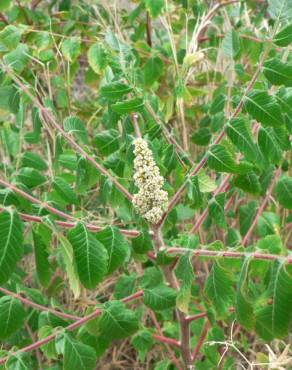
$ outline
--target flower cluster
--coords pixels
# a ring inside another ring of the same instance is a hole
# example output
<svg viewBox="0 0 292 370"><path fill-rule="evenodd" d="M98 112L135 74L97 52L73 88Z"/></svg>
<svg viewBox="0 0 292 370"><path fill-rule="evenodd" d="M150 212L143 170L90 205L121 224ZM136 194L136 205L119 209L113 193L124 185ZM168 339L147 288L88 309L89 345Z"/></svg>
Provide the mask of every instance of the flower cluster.
<svg viewBox="0 0 292 370"><path fill-rule="evenodd" d="M134 163L134 170L135 168L134 179L135 185L139 188L139 192L133 196L133 204L136 209L146 220L152 224L156 224L160 221L164 211L167 209L168 201L168 193L162 189L164 182L164 180L160 173L159 169L154 161L152 152L148 147L146 140L139 138L134 141L135 148L134 151L135 156Z"/></svg>

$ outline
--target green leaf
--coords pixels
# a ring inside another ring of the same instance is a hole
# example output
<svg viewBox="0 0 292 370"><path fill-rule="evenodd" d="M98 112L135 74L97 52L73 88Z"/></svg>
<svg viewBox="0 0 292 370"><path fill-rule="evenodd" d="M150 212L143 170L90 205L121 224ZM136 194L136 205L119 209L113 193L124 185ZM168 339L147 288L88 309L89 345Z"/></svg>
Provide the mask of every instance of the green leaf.
<svg viewBox="0 0 292 370"><path fill-rule="evenodd" d="M108 265L108 274L112 273L123 264L125 260L129 254L129 244L125 238L116 227L107 226L107 228L100 232L96 236L98 241L103 244L107 251L109 256Z"/></svg>
<svg viewBox="0 0 292 370"><path fill-rule="evenodd" d="M225 201L225 193L221 193L211 199L209 203L209 214L210 216L218 226L224 229L226 229L227 225L225 215L224 209Z"/></svg>
<svg viewBox="0 0 292 370"><path fill-rule="evenodd" d="M284 123L284 119L282 115L280 107L275 97L270 95L269 95L267 91L259 90L254 90L246 95L244 99L245 103L245 107L248 113L255 119L263 124L263 125L277 127Z"/></svg>
<svg viewBox="0 0 292 370"><path fill-rule="evenodd" d="M94 43L89 49L87 55L89 64L95 73L100 74L103 72L106 67L108 63L108 58L107 53L103 46L99 43Z"/></svg>
<svg viewBox="0 0 292 370"><path fill-rule="evenodd" d="M225 35L221 45L224 55L231 58L236 58L240 52L241 47L240 44L240 40L238 35L236 31L232 30L231 30L225 33Z"/></svg>
<svg viewBox="0 0 292 370"><path fill-rule="evenodd" d="M198 179L199 187L201 193L206 193L213 192L217 187L216 182L203 171L200 171L198 175Z"/></svg>
<svg viewBox="0 0 292 370"><path fill-rule="evenodd" d="M17 179L25 185L30 188L33 188L39 186L43 184L47 181L47 178L36 170L37 169L26 167L22 167L19 171L17 178Z"/></svg>
<svg viewBox="0 0 292 370"><path fill-rule="evenodd" d="M9 8L11 4L11 0L1 0L0 9L0 11L3 11Z"/></svg>
<svg viewBox="0 0 292 370"><path fill-rule="evenodd" d="M289 334L290 330L290 326L292 322L292 314L291 310L292 302L292 279L291 268L289 273L284 263L275 262L274 269L271 280L272 286L271 284L272 297L273 301L272 308L272 328L275 336L279 338L284 338Z"/></svg>
<svg viewBox="0 0 292 370"><path fill-rule="evenodd" d="M144 362L146 358L147 354L153 345L154 341L152 333L148 329L144 329L140 331L132 338L131 343L136 350L139 354L139 358L141 362Z"/></svg>
<svg viewBox="0 0 292 370"><path fill-rule="evenodd" d="M41 350L44 354L46 358L56 360L58 356L56 349L55 342L56 341L51 341L46 344L41 346L40 348ZM40 340L45 338L49 336L54 333L54 329L50 326L49 325L45 325L41 327L40 327L38 331L38 337Z"/></svg>
<svg viewBox="0 0 292 370"><path fill-rule="evenodd" d="M7 25L0 33L0 49L6 48L10 50L15 48L19 43L20 42L23 31L23 30L13 25Z"/></svg>
<svg viewBox="0 0 292 370"><path fill-rule="evenodd" d="M33 365L32 366L31 355L28 353L18 353L11 357L9 358L5 365L5 369L10 370L31 370Z"/></svg>
<svg viewBox="0 0 292 370"><path fill-rule="evenodd" d="M20 99L19 96L19 92L14 86L10 85L8 86L1 86L0 89L0 109L3 110L16 114L18 112Z"/></svg>
<svg viewBox="0 0 292 370"><path fill-rule="evenodd" d="M136 274L133 274L129 275L124 275L119 278L115 285L114 290L114 298L118 300L119 300L128 296L134 293L136 285L137 280L137 276Z"/></svg>
<svg viewBox="0 0 292 370"><path fill-rule="evenodd" d="M237 176L234 180L234 185L248 193L253 194L257 194L261 192L261 185L259 180L255 172L251 171L246 174Z"/></svg>
<svg viewBox="0 0 292 370"><path fill-rule="evenodd" d="M175 271L176 276L182 281L181 286L176 298L176 305L179 310L187 314L189 313L189 305L191 298L191 287L193 282L195 278L191 261L191 256L188 252L187 254L181 256L177 264Z"/></svg>
<svg viewBox="0 0 292 370"><path fill-rule="evenodd" d="M257 209L257 202L253 201L252 201L244 205L239 207L239 216L240 232L243 237L247 232L250 226L254 219Z"/></svg>
<svg viewBox="0 0 292 370"><path fill-rule="evenodd" d="M151 289L145 289L144 292L144 304L152 309L156 311L162 310L174 307L176 304L176 291L173 289L169 287L162 285L161 285Z"/></svg>
<svg viewBox="0 0 292 370"><path fill-rule="evenodd" d="M110 341L129 337L137 331L139 327L139 322L137 314L133 311L127 308L123 303L115 301L107 303L104 308L101 316L98 321L98 328L100 336L106 338Z"/></svg>
<svg viewBox="0 0 292 370"><path fill-rule="evenodd" d="M120 136L118 131L113 129L109 129L111 130L106 130L99 133L94 137L94 144L102 155L106 156L118 150L119 148L119 138Z"/></svg>
<svg viewBox="0 0 292 370"><path fill-rule="evenodd" d="M275 164L279 164L282 159L282 151L276 138L274 130L272 127L261 127L258 133L258 144L261 151L265 159L269 162Z"/></svg>
<svg viewBox="0 0 292 370"><path fill-rule="evenodd" d="M84 123L79 117L75 116L69 116L67 117L66 117L63 123L64 129L67 132L74 135L84 143L88 143L88 139L86 127Z"/></svg>
<svg viewBox="0 0 292 370"><path fill-rule="evenodd" d="M8 337L17 331L23 326L26 314L24 310L23 305L20 301L12 297L8 296L3 296L5 297L0 298L0 338L3 339Z"/></svg>
<svg viewBox="0 0 292 370"><path fill-rule="evenodd" d="M219 265L216 261L213 265L212 269L205 284L204 292L209 299L220 316L226 315L228 308L232 305L232 298L234 294L232 286L233 282L229 274L226 270L219 266Z"/></svg>
<svg viewBox="0 0 292 370"><path fill-rule="evenodd" d="M144 67L144 82L145 86L152 86L154 82L155 82L163 75L164 71L164 65L162 61L159 57L155 56L148 59Z"/></svg>
<svg viewBox="0 0 292 370"><path fill-rule="evenodd" d="M280 31L277 33L276 34L273 40L274 43L279 46L283 47L288 46L291 42L292 44L292 23L286 26Z"/></svg>
<svg viewBox="0 0 292 370"><path fill-rule="evenodd" d="M255 319L254 308L253 303L248 296L248 275L249 265L251 260L252 259L248 258L243 261L238 284L237 288L236 301L235 309L236 307L236 314L238 322L247 330L251 331L254 327L255 323Z"/></svg>
<svg viewBox="0 0 292 370"><path fill-rule="evenodd" d="M19 44L15 49L8 53L4 55L3 59L6 65L10 67L15 71L19 73L21 73L27 65L30 59L29 58L29 49L27 45L25 44Z"/></svg>
<svg viewBox="0 0 292 370"><path fill-rule="evenodd" d="M257 147L253 140L250 128L248 124L245 119L241 118L237 118L230 121L226 124L226 131L227 135L232 142L242 154L244 154L247 159L255 162L259 160L259 152Z"/></svg>
<svg viewBox="0 0 292 370"><path fill-rule="evenodd" d="M81 51L81 45L79 37L74 37L64 40L61 46L61 50L66 60L67 60L70 62L74 62L77 58L79 55Z"/></svg>
<svg viewBox="0 0 292 370"><path fill-rule="evenodd" d="M226 148L226 147L220 144L212 146L208 153L209 154L208 163L209 168L214 169L219 172L236 173L244 173L248 172L252 167L243 163L237 164L231 153Z"/></svg>
<svg viewBox="0 0 292 370"><path fill-rule="evenodd" d="M97 240L93 234L88 231L84 224L78 223L75 228L70 231L68 235L68 238L73 248L78 275L82 284L89 289L94 289L100 281L102 281L107 272L108 262L108 253L104 246Z"/></svg>
<svg viewBox="0 0 292 370"><path fill-rule="evenodd" d="M68 183L61 177L55 177L53 182L52 184L53 188L57 193L60 196L61 200L67 204L73 204L78 205L79 203L78 198L76 194Z"/></svg>
<svg viewBox="0 0 292 370"><path fill-rule="evenodd" d="M144 107L144 103L143 99L139 98L133 98L133 99L121 102L116 103L112 105L112 110L117 113L122 115L123 114L128 114L128 113L141 111Z"/></svg>
<svg viewBox="0 0 292 370"><path fill-rule="evenodd" d="M74 259L74 255L72 246L68 240L62 235L61 234L57 236L60 243L60 245L59 249L64 261L65 266L65 270L67 274L69 282L69 285L74 295L75 299L79 298L81 289L80 288L80 284L78 279L77 268L76 263Z"/></svg>
<svg viewBox="0 0 292 370"><path fill-rule="evenodd" d="M104 85L100 88L100 95L105 98L109 100L113 100L113 101L117 100L121 98L132 91L132 87L122 82L116 81L108 84Z"/></svg>
<svg viewBox="0 0 292 370"><path fill-rule="evenodd" d="M64 358L63 369L66 370L78 369L79 370L94 370L96 367L96 360L97 360L95 352L93 348L74 339L70 333L64 333L64 343L63 354Z"/></svg>
<svg viewBox="0 0 292 370"><path fill-rule="evenodd" d="M291 210L292 208L292 177L287 175L283 175L279 180L277 183L275 190L276 196L278 201L283 207Z"/></svg>
<svg viewBox="0 0 292 370"><path fill-rule="evenodd" d="M274 58L265 62L263 72L268 81L272 84L277 86L281 85L288 86L292 86L292 64L284 63L282 63L278 58Z"/></svg>
<svg viewBox="0 0 292 370"><path fill-rule="evenodd" d="M38 278L41 284L45 287L47 287L50 281L51 277L51 271L49 261L49 248L50 239L46 241L46 237L42 235L46 231L42 230L46 227L43 225L39 225L38 232L34 231L33 234L34 247L36 267Z"/></svg>
<svg viewBox="0 0 292 370"><path fill-rule="evenodd" d="M0 285L6 282L14 271L17 263L21 258L23 254L23 224L18 215L16 211L9 210L9 211L6 210L0 213L0 241L1 239L0 247Z"/></svg>
<svg viewBox="0 0 292 370"><path fill-rule="evenodd" d="M292 19L292 12L291 14L292 7L292 0L268 0L268 11L272 18L278 21L287 22L291 21Z"/></svg>
<svg viewBox="0 0 292 370"><path fill-rule="evenodd" d="M33 168L40 171L44 171L48 169L47 163L44 160L41 156L35 153L26 151L28 152L26 152L24 153L21 160L21 165L24 167L28 167Z"/></svg>
<svg viewBox="0 0 292 370"><path fill-rule="evenodd" d="M162 14L162 13L164 9L164 0L144 0L145 2L146 9L148 10L151 16L151 17L155 18Z"/></svg>

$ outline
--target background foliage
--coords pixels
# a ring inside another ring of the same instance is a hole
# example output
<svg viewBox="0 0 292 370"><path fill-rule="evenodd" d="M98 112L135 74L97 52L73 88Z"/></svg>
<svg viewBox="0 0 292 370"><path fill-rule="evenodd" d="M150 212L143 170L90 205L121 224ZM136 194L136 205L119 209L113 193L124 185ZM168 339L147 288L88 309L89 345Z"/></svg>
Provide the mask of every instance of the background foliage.
<svg viewBox="0 0 292 370"><path fill-rule="evenodd" d="M291 149L292 119L292 4L290 0L243 1L148 0L119 2L70 0L1 0L0 5L0 266L0 328L1 350L0 367L7 369L77 369L184 369L291 368L288 342L291 338L292 300L291 210L292 206ZM158 225L148 225L134 210L131 200L136 191L133 180L133 139L141 136L146 139L163 176L170 201L168 209Z"/></svg>

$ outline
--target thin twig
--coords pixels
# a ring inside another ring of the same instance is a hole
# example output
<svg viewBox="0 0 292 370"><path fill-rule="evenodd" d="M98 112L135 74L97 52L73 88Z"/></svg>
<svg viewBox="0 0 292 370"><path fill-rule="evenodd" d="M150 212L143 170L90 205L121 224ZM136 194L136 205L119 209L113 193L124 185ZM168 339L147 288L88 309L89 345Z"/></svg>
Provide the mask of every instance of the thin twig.
<svg viewBox="0 0 292 370"><path fill-rule="evenodd" d="M196 360L199 353L201 349L208 334L208 332L211 326L208 320L205 325L202 332L197 344L192 354L192 360L194 361Z"/></svg>
<svg viewBox="0 0 292 370"><path fill-rule="evenodd" d="M41 223L45 222L44 218L39 216L27 214L26 213L18 212L18 215L25 221ZM59 226L61 227L70 229L75 227L78 221L74 222L69 222L65 221L55 220L54 222ZM119 229L119 232L128 237L136 237L140 235L140 232L136 230ZM87 229L93 232L99 232L105 229L105 227L98 226L90 223L85 223ZM0 212L2 212L7 208L0 207Z"/></svg>
<svg viewBox="0 0 292 370"><path fill-rule="evenodd" d="M22 302L26 305L30 306L38 310L49 312L57 316L61 317L65 319L75 320L80 320L81 318L77 316L58 311L52 308L41 305L29 300L29 299L23 297L19 294L13 292L5 288L1 287L0 286L0 291L5 294L10 296L21 301Z"/></svg>
<svg viewBox="0 0 292 370"><path fill-rule="evenodd" d="M195 249L193 250L188 248L176 247L171 247L165 251L169 254L181 254L190 253L194 256L200 257L221 258L230 258L243 259L249 257L253 259L271 261L276 260L280 260L288 264L292 264L292 256L288 256L269 254L254 252L249 253L229 251L221 251L211 250Z"/></svg>
<svg viewBox="0 0 292 370"><path fill-rule="evenodd" d="M65 328L58 330L45 338L11 353L7 356L0 359L0 364L4 364L11 356L15 356L20 353L28 352L32 351L53 340L61 333L65 330L72 331L88 322L89 321L101 315L102 313L102 309L96 309L95 311L90 314L71 324ZM123 302L130 302L134 300L143 296L143 291L139 291L139 292L133 294L121 300Z"/></svg>
<svg viewBox="0 0 292 370"><path fill-rule="evenodd" d="M149 13L147 10L146 15L146 29L147 43L150 48L152 47L152 29L151 18Z"/></svg>

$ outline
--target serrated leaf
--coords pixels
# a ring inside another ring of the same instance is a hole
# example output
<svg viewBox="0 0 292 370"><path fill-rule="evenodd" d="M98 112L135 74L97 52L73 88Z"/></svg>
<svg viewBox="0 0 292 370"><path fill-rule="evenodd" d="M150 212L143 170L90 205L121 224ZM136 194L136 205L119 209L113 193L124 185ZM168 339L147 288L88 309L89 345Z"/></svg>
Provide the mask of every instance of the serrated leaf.
<svg viewBox="0 0 292 370"><path fill-rule="evenodd" d="M143 99L139 98L133 98L133 99L121 102L116 103L112 105L112 110L117 113L120 114L127 114L133 112L137 112L141 111L144 107L144 103Z"/></svg>
<svg viewBox="0 0 292 370"><path fill-rule="evenodd" d="M261 192L261 185L259 180L255 172L253 171L252 171L240 176L235 177L234 181L234 185L248 193L253 194L257 194Z"/></svg>
<svg viewBox="0 0 292 370"><path fill-rule="evenodd" d="M256 162L259 158L259 153L258 149L256 145L253 141L251 131L245 119L241 118L237 118L230 121L226 124L226 132L229 138L232 142L242 154L244 154L247 159L248 160Z"/></svg>
<svg viewBox="0 0 292 370"><path fill-rule="evenodd" d="M173 289L169 287L162 285L161 285L151 289L145 289L144 292L144 304L152 309L156 311L167 309L175 306L176 304L176 291Z"/></svg>
<svg viewBox="0 0 292 370"><path fill-rule="evenodd" d="M105 98L109 100L117 100L121 98L132 91L132 87L122 82L116 81L108 84L104 85L100 88L100 95Z"/></svg>
<svg viewBox="0 0 292 370"><path fill-rule="evenodd" d="M35 169L33 168L25 167L21 167L18 173L17 179L25 185L30 188L33 188L39 186L43 184L47 181L47 178Z"/></svg>
<svg viewBox="0 0 292 370"><path fill-rule="evenodd" d="M278 21L280 20L283 22L288 22L292 20L292 15L291 11L292 7L292 0L268 0L268 11L272 18Z"/></svg>
<svg viewBox="0 0 292 370"><path fill-rule="evenodd" d="M227 150L225 146L219 144L217 145L213 145L209 151L208 164L209 168L214 169L219 172L235 173L245 173L252 169L252 166L243 163L237 164L231 153Z"/></svg>
<svg viewBox="0 0 292 370"><path fill-rule="evenodd" d="M200 171L198 175L198 180L200 192L205 193L213 192L217 187L216 182L203 171Z"/></svg>
<svg viewBox="0 0 292 370"><path fill-rule="evenodd" d="M0 338L3 339L8 337L20 329L23 325L26 314L24 310L23 305L20 301L12 297L8 296L3 296L5 297L0 298Z"/></svg>
<svg viewBox="0 0 292 370"><path fill-rule="evenodd" d="M272 84L277 86L281 85L288 86L286 87L292 86L292 64L286 63L282 63L278 58L274 58L265 62L263 67L263 72L268 81Z"/></svg>
<svg viewBox="0 0 292 370"><path fill-rule="evenodd" d="M149 58L146 63L144 67L144 82L145 86L150 86L159 79L159 78L164 72L164 65L162 61L159 57L156 56L152 56L154 57Z"/></svg>
<svg viewBox="0 0 292 370"><path fill-rule="evenodd" d="M150 13L151 15L151 17L155 18L163 12L164 6L164 0L145 0L145 5L147 9Z"/></svg>
<svg viewBox="0 0 292 370"><path fill-rule="evenodd" d="M31 370L32 366L31 355L28 353L18 353L11 357L9 358L5 365L5 369L10 370Z"/></svg>
<svg viewBox="0 0 292 370"><path fill-rule="evenodd" d="M44 171L48 169L47 163L44 160L41 156L36 153L30 152L29 153L28 151L24 153L21 159L21 165L24 167L28 167L33 168L40 171Z"/></svg>
<svg viewBox="0 0 292 370"><path fill-rule="evenodd" d="M195 277L193 270L193 267L191 261L191 256L188 252L180 257L176 267L175 272L176 276L182 281L181 286L176 298L176 305L180 311L184 312L184 313L188 314L189 310L189 305L191 298L191 287Z"/></svg>
<svg viewBox="0 0 292 370"><path fill-rule="evenodd" d="M289 24L282 29L282 30L277 33L276 34L273 40L274 43L279 46L283 47L288 46L291 42L292 44L292 24Z"/></svg>
<svg viewBox="0 0 292 370"><path fill-rule="evenodd" d="M240 51L240 40L238 35L236 31L232 30L231 30L227 32L226 33L222 42L222 45L221 45L224 55L231 58L236 58Z"/></svg>
<svg viewBox="0 0 292 370"><path fill-rule="evenodd" d="M87 289L94 289L100 281L102 281L107 272L108 262L108 253L104 246L97 240L93 234L89 232L84 224L78 223L75 228L68 233L68 238L73 248L78 275L81 282Z"/></svg>
<svg viewBox="0 0 292 370"><path fill-rule="evenodd" d="M108 58L107 53L104 47L99 43L94 43L89 49L87 55L89 64L95 73L99 74L103 72L106 67L108 63Z"/></svg>
<svg viewBox="0 0 292 370"><path fill-rule="evenodd" d="M137 313L127 308L122 302L113 301L106 304L103 310L103 314L101 316L98 321L98 325L99 335L106 338L110 340L122 339L132 335L137 331L139 327L139 323Z"/></svg>
<svg viewBox="0 0 292 370"><path fill-rule="evenodd" d="M13 25L8 25L0 31L0 40L1 50L3 47L9 49L14 49L18 44L20 42L23 31L23 30Z"/></svg>
<svg viewBox="0 0 292 370"><path fill-rule="evenodd" d="M154 342L153 336L150 330L146 329L142 329L144 330L141 330L132 338L131 343L133 346L138 352L140 361L144 362L146 358L146 356L151 347L153 346Z"/></svg>
<svg viewBox="0 0 292 370"><path fill-rule="evenodd" d="M63 354L64 358L63 369L66 370L78 369L79 370L94 370L96 367L96 362L97 358L95 352L93 348L74 339L72 335L68 333L64 333L64 343Z"/></svg>
<svg viewBox="0 0 292 370"><path fill-rule="evenodd" d="M252 330L255 324L255 317L253 303L248 296L248 275L249 265L251 260L248 258L243 262L240 274L237 288L236 301L236 306L235 304L237 320L244 328L248 330Z"/></svg>
<svg viewBox="0 0 292 370"><path fill-rule="evenodd" d="M67 204L75 204L75 205L79 204L78 198L76 194L68 183L61 177L55 177L53 182L52 184L53 188L61 198L61 200L65 202Z"/></svg>
<svg viewBox="0 0 292 370"><path fill-rule="evenodd" d="M72 37L63 41L62 45L61 46L61 50L66 60L67 60L70 62L74 62L77 58L79 55L81 51L81 46L80 39L77 37Z"/></svg>
<svg viewBox="0 0 292 370"><path fill-rule="evenodd" d="M109 258L108 263L108 274L112 273L123 264L129 253L129 244L125 238L116 227L107 226L107 228L97 234L96 237L99 242L102 243L107 250Z"/></svg>
<svg viewBox="0 0 292 370"><path fill-rule="evenodd" d="M275 97L268 94L268 92L263 90L253 90L245 96L244 100L245 102L244 104L247 111L252 117L263 124L263 125L276 127L281 125L284 123L284 119L282 115L280 107Z"/></svg>
<svg viewBox="0 0 292 370"><path fill-rule="evenodd" d="M279 180L277 183L275 190L276 196L278 201L283 207L291 210L292 208L292 177L287 175L283 175Z"/></svg>
<svg viewBox="0 0 292 370"><path fill-rule="evenodd" d="M27 65L30 59L29 58L29 49L27 45L25 44L19 44L15 49L8 53L4 55L3 59L6 65L7 65L12 68L15 72L21 73Z"/></svg>
<svg viewBox="0 0 292 370"><path fill-rule="evenodd" d="M41 346L40 348L41 350L48 359L57 359L58 356L55 345L55 341L51 341L46 344ZM38 331L38 337L40 340L45 338L52 334L53 334L54 330L51 326L47 325L43 325L45 326L40 327Z"/></svg>
<svg viewBox="0 0 292 370"><path fill-rule="evenodd" d="M41 234L41 229L39 229L38 232L34 231L33 234L34 248L36 268L38 278L41 284L45 287L47 287L50 281L51 277L51 271L49 261L49 254L48 245L45 243L44 238ZM39 225L42 226L44 225Z"/></svg>
<svg viewBox="0 0 292 370"><path fill-rule="evenodd" d="M74 295L75 299L77 299L80 295L80 284L78 278L76 263L74 259L74 255L72 246L68 240L62 235L58 235L58 239L60 242L60 246L59 248L63 258L65 265L65 269L68 277L69 283L69 285Z"/></svg>
<svg viewBox="0 0 292 370"><path fill-rule="evenodd" d="M99 133L95 136L93 141L98 150L102 155L106 156L118 150L119 148L119 138L120 136L118 131L113 129L109 129L111 130L106 130Z"/></svg>
<svg viewBox="0 0 292 370"><path fill-rule="evenodd" d="M75 116L69 116L67 117L66 117L63 123L64 129L65 131L70 133L77 137L78 138L84 143L88 143L88 137L86 127L84 123L79 117Z"/></svg>
<svg viewBox="0 0 292 370"><path fill-rule="evenodd" d="M0 284L4 283L9 279L15 268L17 263L21 258L23 254L23 224L18 215L16 211L6 211L6 210L0 213L0 241L1 239L0 247Z"/></svg>
<svg viewBox="0 0 292 370"><path fill-rule="evenodd" d="M261 151L265 159L266 160L271 163L278 164L282 159L282 151L276 138L274 130L272 127L261 127L258 133L258 144Z"/></svg>
<svg viewBox="0 0 292 370"><path fill-rule="evenodd" d="M229 274L226 270L219 266L219 265L216 261L213 265L212 269L205 284L204 292L209 299L220 316L225 315L228 309L232 304L232 298L234 294L232 286L233 282Z"/></svg>
<svg viewBox="0 0 292 370"><path fill-rule="evenodd" d="M211 199L209 203L209 214L210 216L218 226L224 229L226 229L227 225L225 217L224 207L225 203L225 193L221 193Z"/></svg>
<svg viewBox="0 0 292 370"><path fill-rule="evenodd" d="M284 264L275 262L274 273L272 276L272 297L273 301L272 308L272 329L275 336L279 338L284 338L289 334L292 317L291 306L292 308L292 277L291 273L288 273Z"/></svg>

